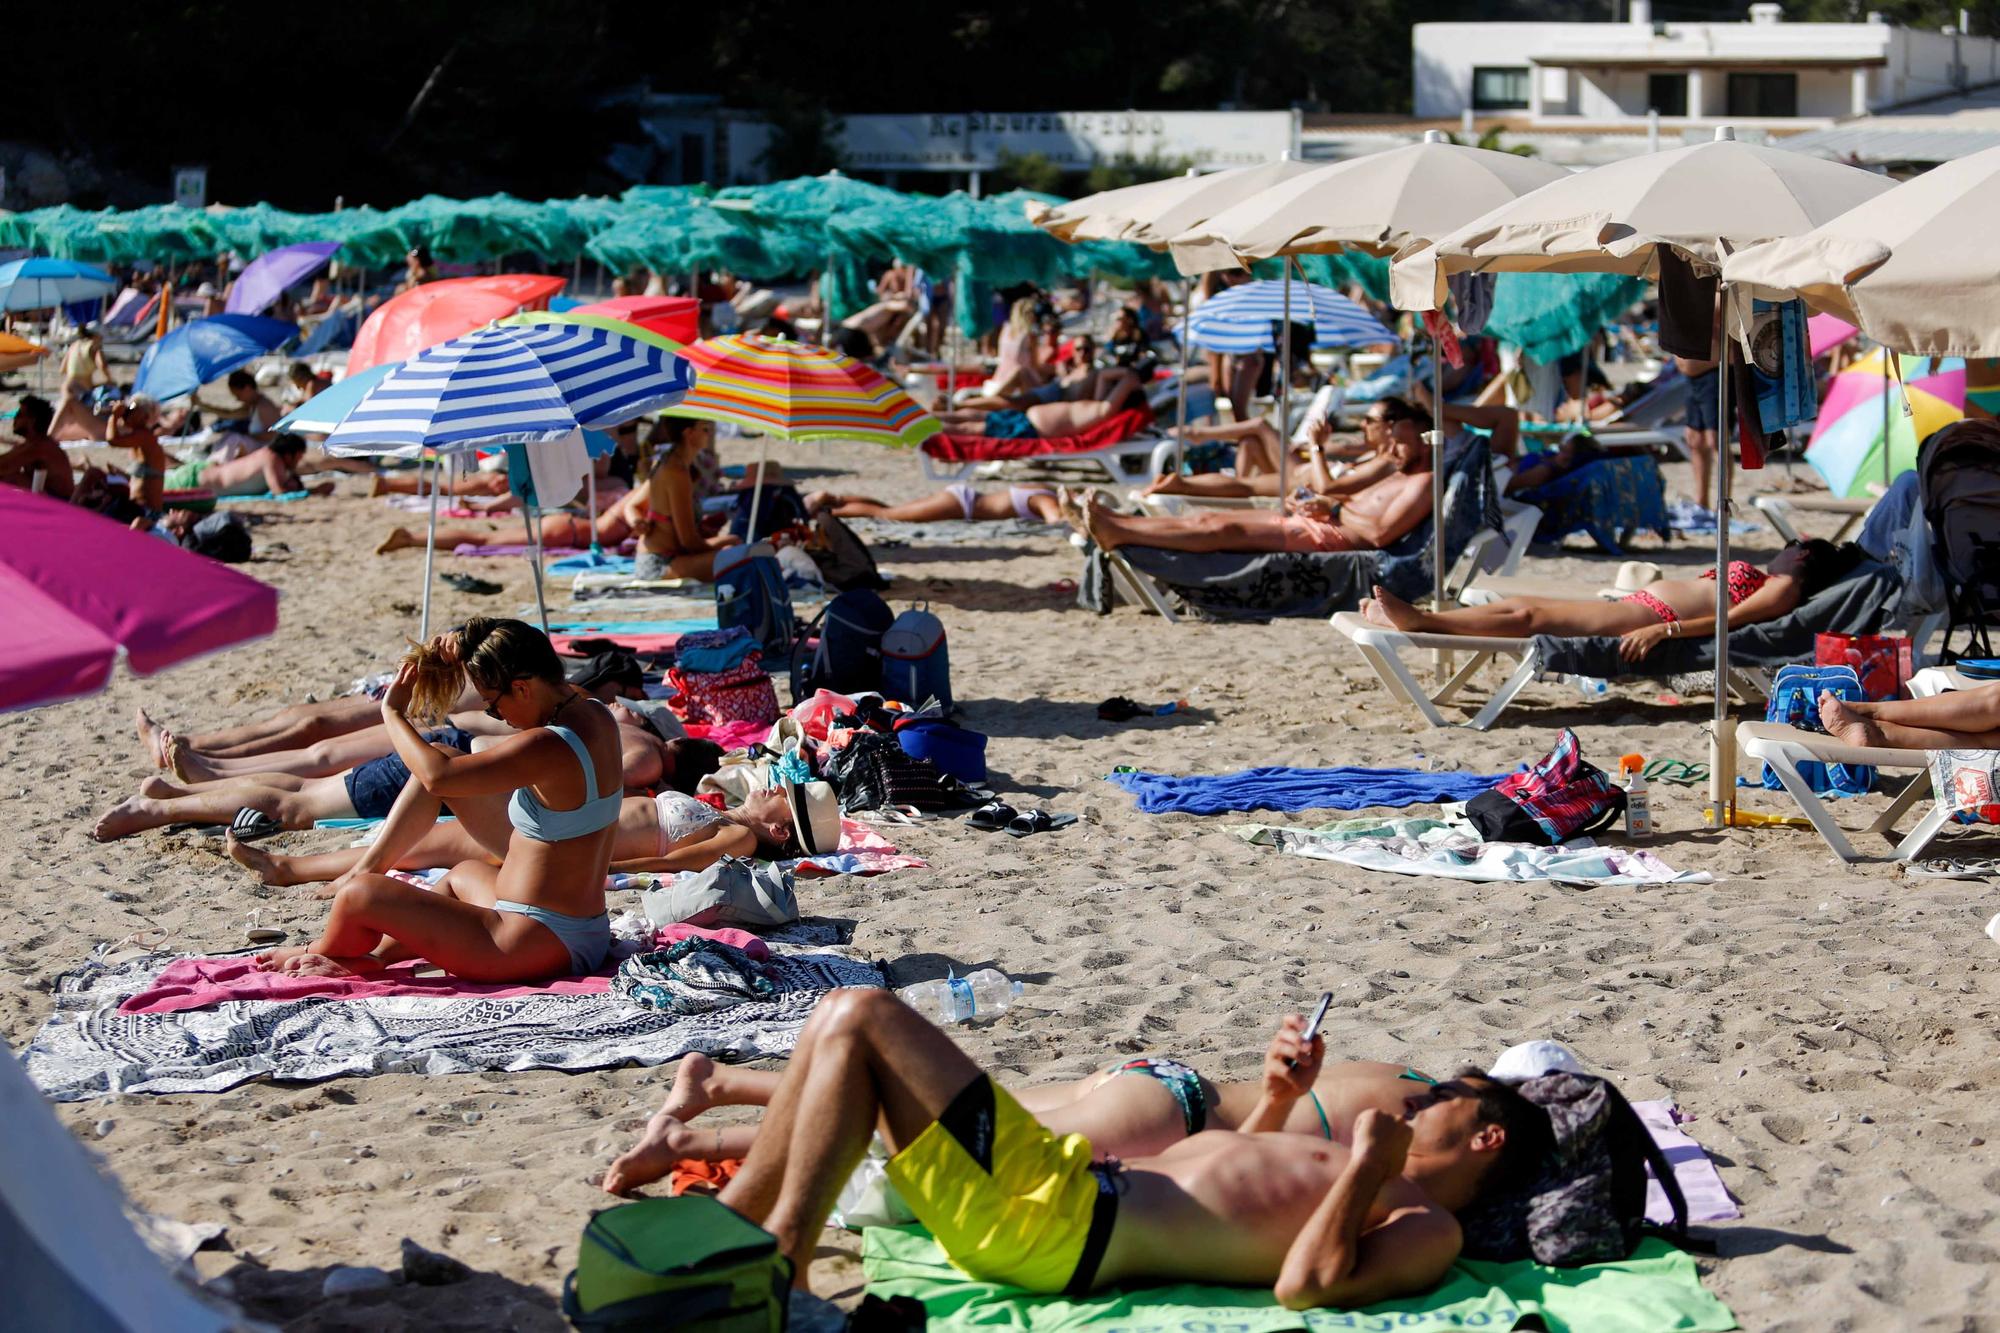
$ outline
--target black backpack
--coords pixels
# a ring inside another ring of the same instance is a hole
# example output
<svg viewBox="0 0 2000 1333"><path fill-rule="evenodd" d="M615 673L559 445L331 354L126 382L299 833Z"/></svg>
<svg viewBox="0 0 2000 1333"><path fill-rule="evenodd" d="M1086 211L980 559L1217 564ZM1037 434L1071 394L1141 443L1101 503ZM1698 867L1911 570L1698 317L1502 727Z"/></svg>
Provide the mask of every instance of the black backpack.
<svg viewBox="0 0 2000 1333"><path fill-rule="evenodd" d="M1917 464L1923 514L1931 529L1932 558L1945 584L1949 622L1946 629L1944 659L1993 656L1988 628L2000 622L2000 422L1966 419L1943 427L1922 443ZM1968 642L1961 655L1950 652L1951 639L1961 627L1968 631Z"/></svg>
<svg viewBox="0 0 2000 1333"><path fill-rule="evenodd" d="M1524 1188L1480 1203L1460 1216L1467 1257L1507 1261L1529 1258L1551 1266L1570 1267L1626 1259L1643 1236L1656 1229L1678 1244L1686 1245L1687 1206L1671 1167L1641 1119L1612 1083L1591 1075L1554 1072L1515 1084L1516 1091L1548 1114L1555 1146L1536 1177ZM1649 1166L1672 1208L1673 1222L1657 1229L1645 1219Z"/></svg>
<svg viewBox="0 0 2000 1333"><path fill-rule="evenodd" d="M881 639L896 617L886 603L870 588L853 588L834 597L814 620L807 625L796 642L791 659L790 678L793 704L800 703L822 688L849 695L880 690L882 679Z"/></svg>

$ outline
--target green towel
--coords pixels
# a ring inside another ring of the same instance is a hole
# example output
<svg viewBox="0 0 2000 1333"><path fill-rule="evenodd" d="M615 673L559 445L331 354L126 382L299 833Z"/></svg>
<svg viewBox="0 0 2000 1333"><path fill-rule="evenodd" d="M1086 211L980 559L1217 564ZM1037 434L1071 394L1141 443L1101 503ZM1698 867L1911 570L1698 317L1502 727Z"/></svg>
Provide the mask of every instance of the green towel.
<svg viewBox="0 0 2000 1333"><path fill-rule="evenodd" d="M1572 1269L1549 1268L1526 1262L1503 1264L1460 1260L1442 1284L1421 1296L1347 1312L1322 1310L1296 1314L1277 1305L1268 1290L1187 1284L1103 1292L1087 1300L1035 1295L1005 1285L976 1281L951 1267L933 1240L920 1227L866 1229L862 1260L870 1291L883 1298L908 1295L923 1301L933 1328L1009 1328L1038 1333L1093 1329L1100 1333L1277 1333L1281 1330L1353 1330L1357 1333L1439 1333L1471 1329L1506 1330L1537 1314L1552 1333L1706 1333L1738 1327L1729 1309L1700 1285L1692 1258L1661 1240L1647 1239L1627 1261Z"/></svg>

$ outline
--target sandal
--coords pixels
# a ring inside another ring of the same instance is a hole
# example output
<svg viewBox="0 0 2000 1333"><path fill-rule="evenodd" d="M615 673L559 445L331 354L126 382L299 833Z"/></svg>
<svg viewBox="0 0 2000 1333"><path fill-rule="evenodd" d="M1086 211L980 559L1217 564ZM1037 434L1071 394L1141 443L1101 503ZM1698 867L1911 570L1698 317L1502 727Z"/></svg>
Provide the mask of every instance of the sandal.
<svg viewBox="0 0 2000 1333"><path fill-rule="evenodd" d="M967 819L967 826L980 831L996 831L1010 827L1019 816L1019 812L1006 803L995 800L975 810Z"/></svg>
<svg viewBox="0 0 2000 1333"><path fill-rule="evenodd" d="M502 584L461 572L453 572L442 575L442 582L458 591L469 594L488 595L500 593L504 589Z"/></svg>
<svg viewBox="0 0 2000 1333"><path fill-rule="evenodd" d="M2000 873L2000 863L1990 859L1958 860L1946 858L1935 858L1918 863L1907 863L1904 867L1905 876L1922 879L1971 880L1990 878Z"/></svg>
<svg viewBox="0 0 2000 1333"><path fill-rule="evenodd" d="M1067 827L1078 820L1075 814L1054 814L1042 809L1035 809L1020 814L1005 826L1004 831L1017 838Z"/></svg>
<svg viewBox="0 0 2000 1333"><path fill-rule="evenodd" d="M247 843L261 840L285 831L284 824L262 812L250 807L244 807L239 809L231 823L230 830L238 841Z"/></svg>
<svg viewBox="0 0 2000 1333"><path fill-rule="evenodd" d="M1708 764L1663 758L1647 764L1643 772L1647 782L1658 782L1683 786L1693 786L1707 781L1710 775Z"/></svg>

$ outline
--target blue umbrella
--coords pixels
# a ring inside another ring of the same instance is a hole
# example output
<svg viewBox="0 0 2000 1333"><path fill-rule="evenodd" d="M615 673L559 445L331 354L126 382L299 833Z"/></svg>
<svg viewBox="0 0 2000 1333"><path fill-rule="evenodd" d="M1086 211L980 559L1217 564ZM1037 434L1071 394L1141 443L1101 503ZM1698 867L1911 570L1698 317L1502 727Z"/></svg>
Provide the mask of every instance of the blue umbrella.
<svg viewBox="0 0 2000 1333"><path fill-rule="evenodd" d="M1276 350L1273 327L1285 318L1284 282L1260 281L1237 285L1214 296L1198 307L1188 322L1190 341L1214 352L1235 354ZM1339 347L1401 342L1397 336L1353 300L1326 287L1305 283L1292 283L1288 310L1292 321L1314 326L1313 347Z"/></svg>
<svg viewBox="0 0 2000 1333"><path fill-rule="evenodd" d="M279 299L287 289L311 277L325 267L340 248L338 241L300 243L268 251L249 263L237 277L231 288L225 308L227 313L258 315Z"/></svg>
<svg viewBox="0 0 2000 1333"><path fill-rule="evenodd" d="M54 307L74 301L100 297L116 290L117 284L110 274L95 266L70 260L45 257L29 257L0 265L0 310L34 310Z"/></svg>
<svg viewBox="0 0 2000 1333"><path fill-rule="evenodd" d="M134 385L135 391L164 401L194 392L203 385L268 352L297 335L297 326L288 322L251 315L221 314L190 322L151 344L145 352Z"/></svg>
<svg viewBox="0 0 2000 1333"><path fill-rule="evenodd" d="M386 362L360 371L341 379L302 404L275 423L273 430L303 433L329 434L347 417L372 387L400 366L402 362Z"/></svg>

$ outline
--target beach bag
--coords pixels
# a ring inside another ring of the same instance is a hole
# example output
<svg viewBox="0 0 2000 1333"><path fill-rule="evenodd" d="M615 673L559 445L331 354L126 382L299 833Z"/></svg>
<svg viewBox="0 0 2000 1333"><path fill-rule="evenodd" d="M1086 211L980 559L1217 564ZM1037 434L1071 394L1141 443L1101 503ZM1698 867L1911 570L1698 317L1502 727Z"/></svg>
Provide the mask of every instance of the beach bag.
<svg viewBox="0 0 2000 1333"><path fill-rule="evenodd" d="M792 1266L772 1235L711 1197L690 1195L644 1200L596 1212L584 1228L575 1269L565 1279L562 1307L572 1326L587 1333L617 1333L685 1329L716 1333L782 1333L787 1325Z"/></svg>
<svg viewBox="0 0 2000 1333"><path fill-rule="evenodd" d="M2000 752L1985 750L1936 750L1928 753L1934 796L1954 822L1965 824L2000 824Z"/></svg>
<svg viewBox="0 0 2000 1333"><path fill-rule="evenodd" d="M949 678L949 659L944 625L925 603L897 615L881 638L881 693L916 708L934 698L948 713L953 706Z"/></svg>
<svg viewBox="0 0 2000 1333"><path fill-rule="evenodd" d="M775 865L727 855L703 871L682 874L641 895L645 915L657 928L679 923L706 928L735 927L754 929L787 925L800 920L792 873Z"/></svg>
<svg viewBox="0 0 2000 1333"><path fill-rule="evenodd" d="M1466 815L1484 841L1553 845L1609 827L1624 810L1627 795L1603 771L1582 760L1576 733L1565 727L1550 754L1466 803Z"/></svg>
<svg viewBox="0 0 2000 1333"><path fill-rule="evenodd" d="M730 534L744 542L762 542L775 533L807 523L807 511L803 498L792 484L773 483L762 487L762 498L757 503L757 532L749 532L751 510L757 488L746 488L737 492L730 510L729 527Z"/></svg>
<svg viewBox="0 0 2000 1333"><path fill-rule="evenodd" d="M1849 635L1820 633L1815 636L1815 663L1819 666L1848 666L1856 672L1865 701L1885 701L1901 697L1913 671L1913 649L1910 637L1897 635Z"/></svg>
<svg viewBox="0 0 2000 1333"><path fill-rule="evenodd" d="M753 652L735 668L715 673L686 672L677 667L669 669L666 680L679 692L667 702L684 723L710 725L729 722L773 724L780 714L774 686L761 666L761 655Z"/></svg>
<svg viewBox="0 0 2000 1333"><path fill-rule="evenodd" d="M727 547L715 557L714 570L718 627L725 630L740 625L754 637L766 656L779 660L792 651L797 628L782 568L768 543Z"/></svg>
<svg viewBox="0 0 2000 1333"><path fill-rule="evenodd" d="M944 773L963 782L974 784L985 783L987 776L985 757L988 741L986 736L942 719L918 718L896 724L894 735L905 752L915 758L930 760Z"/></svg>
<svg viewBox="0 0 2000 1333"><path fill-rule="evenodd" d="M825 584L842 591L858 587L879 590L888 587L888 580L882 577L871 552L852 528L830 512L822 512L815 522L814 537L804 548L819 570Z"/></svg>
<svg viewBox="0 0 2000 1333"><path fill-rule="evenodd" d="M1819 713L1820 694L1829 693L1844 701L1861 701L1864 697L1858 673L1851 666L1809 666L1798 664L1783 667L1775 674L1765 720L1824 735ZM1872 790L1876 773L1872 766L1802 762L1796 766L1799 774L1815 794L1860 795ZM1765 764L1760 783L1766 790L1781 790L1784 784L1772 766Z"/></svg>
<svg viewBox="0 0 2000 1333"><path fill-rule="evenodd" d="M1513 1085L1518 1094L1547 1113L1554 1148L1528 1187L1480 1204L1463 1217L1466 1257L1511 1261L1530 1257L1543 1264L1570 1267L1627 1259L1643 1236L1655 1228L1646 1220L1649 1170L1668 1202L1674 1220L1663 1230L1669 1239L1686 1244L1687 1205L1671 1167L1639 1116L1613 1084L1594 1075L1554 1071Z"/></svg>
<svg viewBox="0 0 2000 1333"><path fill-rule="evenodd" d="M209 513L192 525L181 543L184 548L223 563L243 563L251 559L252 543L249 522L240 512Z"/></svg>
<svg viewBox="0 0 2000 1333"><path fill-rule="evenodd" d="M848 695L879 689L882 675L881 639L896 617L874 590L856 587L835 596L802 633L794 652L790 677L793 701L805 700L821 689Z"/></svg>
<svg viewBox="0 0 2000 1333"><path fill-rule="evenodd" d="M970 803L961 791L961 784L941 771L933 762L908 754L895 737L877 732L858 732L827 761L824 776L839 795L843 814L886 806L915 808L924 811L959 809Z"/></svg>

